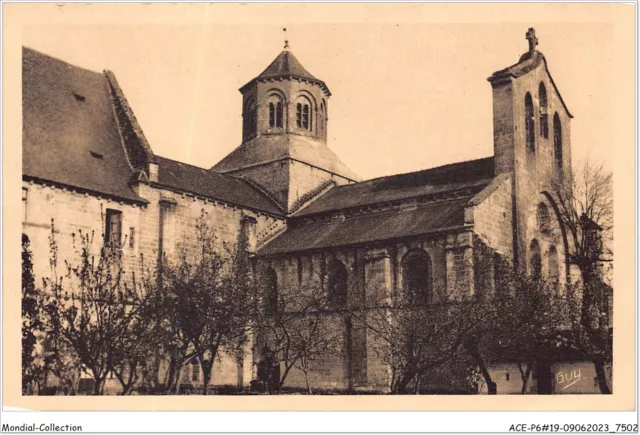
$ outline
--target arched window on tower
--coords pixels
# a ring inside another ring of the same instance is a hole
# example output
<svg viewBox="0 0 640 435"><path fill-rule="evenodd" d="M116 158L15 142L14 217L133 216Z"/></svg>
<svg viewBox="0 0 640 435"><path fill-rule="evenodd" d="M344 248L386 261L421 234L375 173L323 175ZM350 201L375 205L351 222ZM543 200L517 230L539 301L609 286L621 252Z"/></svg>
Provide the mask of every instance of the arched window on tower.
<svg viewBox="0 0 640 435"><path fill-rule="evenodd" d="M280 101L276 103L276 127L282 128L283 126L283 105Z"/></svg>
<svg viewBox="0 0 640 435"><path fill-rule="evenodd" d="M275 125L275 107L274 103L269 103L269 125L272 129Z"/></svg>
<svg viewBox="0 0 640 435"><path fill-rule="evenodd" d="M407 252L402 261L404 291L405 297L408 303L418 305L432 302L431 266L431 262L427 253L424 250L418 249Z"/></svg>
<svg viewBox="0 0 640 435"><path fill-rule="evenodd" d="M548 265L549 283L553 292L556 296L560 296L559 291L559 275L558 254L557 250L555 246L551 246L549 249L548 258Z"/></svg>
<svg viewBox="0 0 640 435"><path fill-rule="evenodd" d="M555 112L553 120L553 129L554 151L554 159L556 167L558 170L559 174L562 174L563 166L563 151L562 134L562 130L560 118L557 112Z"/></svg>
<svg viewBox="0 0 640 435"><path fill-rule="evenodd" d="M335 259L330 262L328 269L328 281L327 279L328 296L330 304L335 308L344 308L347 302L348 290L348 275L346 267L341 261Z"/></svg>
<svg viewBox="0 0 640 435"><path fill-rule="evenodd" d="M544 137L544 138L548 138L549 132L548 118L547 107L547 96L546 87L542 81L539 86L539 92L540 114L540 135Z"/></svg>
<svg viewBox="0 0 640 435"><path fill-rule="evenodd" d="M283 128L283 118L284 120L283 111L284 107L282 97L279 95L274 93L269 96L268 101L269 128Z"/></svg>
<svg viewBox="0 0 640 435"><path fill-rule="evenodd" d="M325 135L325 109L324 102L322 102L320 106L320 108L318 116L318 134L322 139Z"/></svg>
<svg viewBox="0 0 640 435"><path fill-rule="evenodd" d="M296 104L296 125L298 128L311 131L313 126L312 121L313 111L311 103L307 98L301 97L301 101Z"/></svg>
<svg viewBox="0 0 640 435"><path fill-rule="evenodd" d="M535 153L535 124L533 102L530 92L525 95L525 127L526 147L529 152Z"/></svg>
<svg viewBox="0 0 640 435"><path fill-rule="evenodd" d="M551 231L551 218L548 207L544 203L540 203L537 207L537 217L538 229L543 233L548 235Z"/></svg>
<svg viewBox="0 0 640 435"><path fill-rule="evenodd" d="M243 135L245 140L250 138L254 136L257 132L257 120L256 105L255 100L252 99L247 102L243 116Z"/></svg>
<svg viewBox="0 0 640 435"><path fill-rule="evenodd" d="M273 315L277 314L278 310L278 289L277 276L276 272L272 268L268 268L265 272L264 278L265 288L265 292L264 296L265 300L265 311L267 315Z"/></svg>
<svg viewBox="0 0 640 435"><path fill-rule="evenodd" d="M541 278L542 266L542 262L539 243L535 238L530 245L530 271L532 278L536 279L536 280Z"/></svg>

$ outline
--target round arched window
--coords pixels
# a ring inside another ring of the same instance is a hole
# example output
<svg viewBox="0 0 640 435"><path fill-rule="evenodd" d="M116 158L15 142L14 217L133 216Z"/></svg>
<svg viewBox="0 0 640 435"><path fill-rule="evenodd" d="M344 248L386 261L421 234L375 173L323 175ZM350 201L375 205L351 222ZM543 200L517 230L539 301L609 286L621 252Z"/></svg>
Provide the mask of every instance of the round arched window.
<svg viewBox="0 0 640 435"><path fill-rule="evenodd" d="M304 97L300 97L297 101L296 106L296 127L300 129L311 131L313 130L313 107L311 102L308 98Z"/></svg>
<svg viewBox="0 0 640 435"><path fill-rule="evenodd" d="M431 273L431 262L429 256L425 251L420 249L408 252L404 257L402 262L403 270L403 277L405 297L409 303L416 304L424 304L432 302Z"/></svg>

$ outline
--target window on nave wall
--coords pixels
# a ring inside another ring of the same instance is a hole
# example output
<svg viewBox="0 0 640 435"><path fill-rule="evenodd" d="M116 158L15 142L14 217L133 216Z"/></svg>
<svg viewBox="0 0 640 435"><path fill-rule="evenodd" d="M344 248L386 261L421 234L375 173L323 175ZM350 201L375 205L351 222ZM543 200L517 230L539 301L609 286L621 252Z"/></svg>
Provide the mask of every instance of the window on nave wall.
<svg viewBox="0 0 640 435"><path fill-rule="evenodd" d="M105 215L104 245L109 245L115 247L120 247L121 242L122 228L122 212L118 210L107 209Z"/></svg>
<svg viewBox="0 0 640 435"><path fill-rule="evenodd" d="M409 251L403 258L402 263L404 290L405 297L408 303L413 304L424 304L432 302L431 263L430 259L427 253L421 249Z"/></svg>
<svg viewBox="0 0 640 435"><path fill-rule="evenodd" d="M335 308L341 308L345 306L347 302L348 292L348 273L346 267L341 261L335 259L330 262L328 269L328 277L327 281L328 297L331 305Z"/></svg>

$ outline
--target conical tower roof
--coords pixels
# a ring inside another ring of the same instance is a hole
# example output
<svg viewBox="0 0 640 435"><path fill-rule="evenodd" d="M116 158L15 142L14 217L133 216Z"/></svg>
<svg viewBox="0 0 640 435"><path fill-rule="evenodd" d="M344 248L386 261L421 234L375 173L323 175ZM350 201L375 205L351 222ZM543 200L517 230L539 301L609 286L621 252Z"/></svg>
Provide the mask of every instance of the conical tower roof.
<svg viewBox="0 0 640 435"><path fill-rule="evenodd" d="M290 76L294 76L319 81L319 80L305 69L294 55L293 53L288 50L283 50L275 59L258 77L261 78L276 78Z"/></svg>
<svg viewBox="0 0 640 435"><path fill-rule="evenodd" d="M257 80L297 79L310 82L319 85L329 97L331 94L325 82L317 78L303 67L300 62L288 48L285 48L269 65L262 73L240 88L241 92L250 85Z"/></svg>

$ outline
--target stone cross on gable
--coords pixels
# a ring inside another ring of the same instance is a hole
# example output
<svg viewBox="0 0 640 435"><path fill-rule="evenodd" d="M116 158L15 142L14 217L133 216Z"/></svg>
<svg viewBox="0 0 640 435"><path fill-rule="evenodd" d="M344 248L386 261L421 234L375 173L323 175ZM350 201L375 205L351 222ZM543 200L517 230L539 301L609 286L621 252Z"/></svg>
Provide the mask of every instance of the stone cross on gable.
<svg viewBox="0 0 640 435"><path fill-rule="evenodd" d="M529 42L529 52L533 52L538 44L538 40L535 34L535 29L533 28L529 28L526 34L526 38Z"/></svg>

